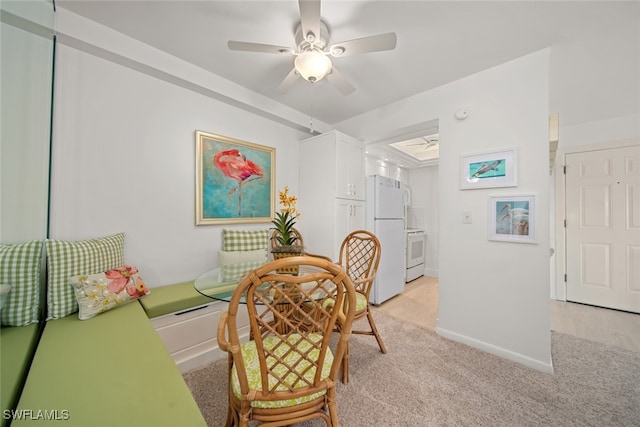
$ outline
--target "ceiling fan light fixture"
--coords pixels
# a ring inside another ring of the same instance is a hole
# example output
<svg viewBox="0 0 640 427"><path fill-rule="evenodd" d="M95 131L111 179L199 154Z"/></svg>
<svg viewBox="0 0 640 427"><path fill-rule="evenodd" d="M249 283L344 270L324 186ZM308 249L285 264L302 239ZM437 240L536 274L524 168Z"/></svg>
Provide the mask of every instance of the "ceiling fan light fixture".
<svg viewBox="0 0 640 427"><path fill-rule="evenodd" d="M308 51L300 54L296 57L294 63L296 71L306 80L313 83L322 80L331 70L332 64L329 58L323 53L316 51Z"/></svg>

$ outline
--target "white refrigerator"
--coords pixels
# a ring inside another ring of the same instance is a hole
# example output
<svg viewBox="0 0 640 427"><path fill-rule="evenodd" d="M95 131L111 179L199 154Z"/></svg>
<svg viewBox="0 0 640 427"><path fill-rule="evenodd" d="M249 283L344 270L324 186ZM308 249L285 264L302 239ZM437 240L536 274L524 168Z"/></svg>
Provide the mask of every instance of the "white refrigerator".
<svg viewBox="0 0 640 427"><path fill-rule="evenodd" d="M405 283L404 210L403 190L400 181L376 175L367 177L366 188L366 228L375 234L381 244L381 256L379 265L370 298L372 304L378 305L403 291Z"/></svg>

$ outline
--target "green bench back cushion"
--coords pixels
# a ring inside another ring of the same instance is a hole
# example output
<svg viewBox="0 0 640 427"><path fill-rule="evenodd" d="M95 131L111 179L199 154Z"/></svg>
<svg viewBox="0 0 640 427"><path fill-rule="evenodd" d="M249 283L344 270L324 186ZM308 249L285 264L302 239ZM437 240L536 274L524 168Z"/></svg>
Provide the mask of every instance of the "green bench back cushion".
<svg viewBox="0 0 640 427"><path fill-rule="evenodd" d="M39 324L33 323L29 325L18 327L6 327L0 328L0 405L2 411L13 409L16 405L33 356L35 352L39 334ZM0 427L5 425L9 422L3 418L0 422Z"/></svg>

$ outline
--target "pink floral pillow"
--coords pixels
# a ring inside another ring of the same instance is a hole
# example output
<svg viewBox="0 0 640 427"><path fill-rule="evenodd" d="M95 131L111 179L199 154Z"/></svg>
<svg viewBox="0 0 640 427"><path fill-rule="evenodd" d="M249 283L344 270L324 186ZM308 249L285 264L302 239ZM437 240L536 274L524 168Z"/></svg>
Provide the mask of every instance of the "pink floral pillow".
<svg viewBox="0 0 640 427"><path fill-rule="evenodd" d="M71 277L69 282L75 289L76 298L79 306L79 320L85 320L151 293L149 288L145 284L136 267L129 265L125 265L102 273L87 275L79 275Z"/></svg>

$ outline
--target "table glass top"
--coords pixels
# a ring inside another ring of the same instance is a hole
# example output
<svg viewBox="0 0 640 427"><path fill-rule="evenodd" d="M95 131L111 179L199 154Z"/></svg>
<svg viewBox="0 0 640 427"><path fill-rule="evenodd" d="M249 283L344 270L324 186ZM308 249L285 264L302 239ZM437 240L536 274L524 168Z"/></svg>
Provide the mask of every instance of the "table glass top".
<svg viewBox="0 0 640 427"><path fill-rule="evenodd" d="M208 271L199 276L194 283L194 288L203 295L214 299L229 302L236 288L242 279L252 271L265 264L262 262L244 262L246 263L223 265ZM304 275L320 271L322 270L312 266L303 265L299 267L299 274ZM311 279L308 287L316 285ZM244 298L240 301L245 303ZM268 288L267 283L264 288Z"/></svg>

